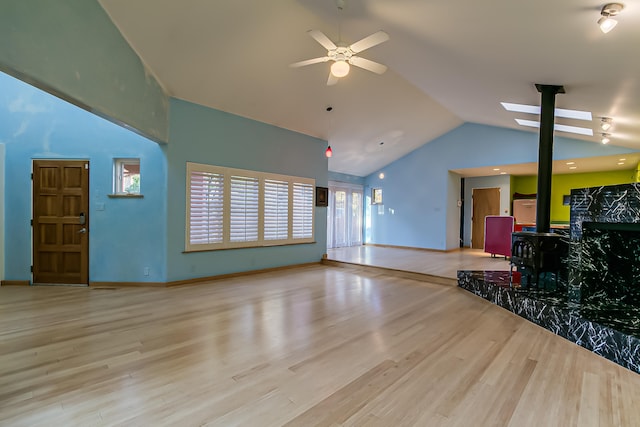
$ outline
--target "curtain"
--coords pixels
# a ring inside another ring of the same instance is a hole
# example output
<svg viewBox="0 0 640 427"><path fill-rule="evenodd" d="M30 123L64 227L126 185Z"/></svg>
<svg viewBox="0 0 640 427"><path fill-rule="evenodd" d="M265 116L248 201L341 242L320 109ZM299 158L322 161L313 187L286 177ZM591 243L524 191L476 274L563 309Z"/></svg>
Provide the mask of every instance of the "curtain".
<svg viewBox="0 0 640 427"><path fill-rule="evenodd" d="M358 185L329 181L329 196L327 238L327 244L328 248L332 248L362 245L363 197L363 187Z"/></svg>

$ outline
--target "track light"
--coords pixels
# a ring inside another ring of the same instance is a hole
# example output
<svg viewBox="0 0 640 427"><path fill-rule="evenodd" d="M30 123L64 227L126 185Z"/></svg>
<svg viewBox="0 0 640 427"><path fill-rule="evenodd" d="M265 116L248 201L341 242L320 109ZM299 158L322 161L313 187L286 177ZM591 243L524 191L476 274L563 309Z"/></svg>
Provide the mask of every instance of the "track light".
<svg viewBox="0 0 640 427"><path fill-rule="evenodd" d="M617 24L617 20L616 20L612 18L603 16L597 22L599 25L602 32L606 34L607 33L611 31Z"/></svg>
<svg viewBox="0 0 640 427"><path fill-rule="evenodd" d="M601 18L597 22L600 27L601 31L606 34L614 28L617 24L617 20L613 19L624 7L624 5L620 3L610 3L605 5L604 5L601 11Z"/></svg>
<svg viewBox="0 0 640 427"><path fill-rule="evenodd" d="M601 120L601 128L603 131L607 131L611 128L612 124L612 120L611 118L603 117Z"/></svg>
<svg viewBox="0 0 640 427"><path fill-rule="evenodd" d="M610 142L610 134L604 133L602 133L602 138L601 140L602 144L606 144Z"/></svg>
<svg viewBox="0 0 640 427"><path fill-rule="evenodd" d="M339 78L344 77L349 74L350 66L346 61L342 60L338 60L333 63L331 67L331 72L334 76Z"/></svg>

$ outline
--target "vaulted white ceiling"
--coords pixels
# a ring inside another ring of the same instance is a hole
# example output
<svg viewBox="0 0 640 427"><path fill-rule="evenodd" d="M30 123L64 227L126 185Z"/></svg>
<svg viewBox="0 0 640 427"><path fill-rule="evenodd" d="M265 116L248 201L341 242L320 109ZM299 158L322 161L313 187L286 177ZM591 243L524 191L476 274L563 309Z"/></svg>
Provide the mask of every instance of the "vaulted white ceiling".
<svg viewBox="0 0 640 427"><path fill-rule="evenodd" d="M503 110L499 101L539 104L540 97L533 83L565 85L566 93L557 97L556 107L591 111L596 119L587 125L595 129L596 137L580 137L587 143L599 143L599 116L614 117L611 143L640 150L640 2L628 2L618 18L619 26L604 35L596 24L603 3L574 0L551 1L473 0L347 0L346 8L339 13L334 0L177 0L98 0L117 27L171 96L328 140L335 154L329 161L329 170L365 176L465 122L472 122L519 129L513 118L533 118ZM363 52L361 56L388 65L388 71L380 76L354 67L349 75L334 86L326 86L330 62L294 69L288 64L325 55L326 51L305 32L315 28L337 41L340 22L342 40L349 44L381 29L390 34L390 40ZM564 124L585 125L575 121L560 119Z"/></svg>

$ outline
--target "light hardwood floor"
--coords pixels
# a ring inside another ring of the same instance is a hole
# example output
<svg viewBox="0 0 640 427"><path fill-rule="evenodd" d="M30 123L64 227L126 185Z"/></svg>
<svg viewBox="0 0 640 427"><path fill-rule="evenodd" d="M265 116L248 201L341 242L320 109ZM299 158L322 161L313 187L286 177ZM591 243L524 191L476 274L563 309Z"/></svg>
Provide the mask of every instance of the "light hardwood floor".
<svg viewBox="0 0 640 427"><path fill-rule="evenodd" d="M126 288L0 287L0 426L82 426L105 425L160 426L434 426L445 425L468 426L632 426L640 424L640 376L571 343L459 288L320 265L173 288Z"/></svg>
<svg viewBox="0 0 640 427"><path fill-rule="evenodd" d="M431 275L447 278L457 279L457 270L488 270L509 271L509 261L500 256L495 258L481 250L467 248L448 252L367 245L357 246L331 249L327 251L328 259L346 263L368 266L372 266Z"/></svg>

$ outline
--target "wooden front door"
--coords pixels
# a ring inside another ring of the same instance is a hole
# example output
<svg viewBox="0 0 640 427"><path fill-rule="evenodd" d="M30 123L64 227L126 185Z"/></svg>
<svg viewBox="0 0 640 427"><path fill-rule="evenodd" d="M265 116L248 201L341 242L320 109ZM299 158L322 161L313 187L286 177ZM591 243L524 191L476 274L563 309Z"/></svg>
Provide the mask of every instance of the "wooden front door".
<svg viewBox="0 0 640 427"><path fill-rule="evenodd" d="M484 189L473 189L472 198L472 230L471 247L477 249L484 249L484 229L485 217L489 215L500 215L500 188L486 188Z"/></svg>
<svg viewBox="0 0 640 427"><path fill-rule="evenodd" d="M88 284L88 240L89 220L88 216L89 198L89 161L50 160L33 160L33 284Z"/></svg>

